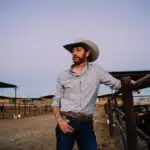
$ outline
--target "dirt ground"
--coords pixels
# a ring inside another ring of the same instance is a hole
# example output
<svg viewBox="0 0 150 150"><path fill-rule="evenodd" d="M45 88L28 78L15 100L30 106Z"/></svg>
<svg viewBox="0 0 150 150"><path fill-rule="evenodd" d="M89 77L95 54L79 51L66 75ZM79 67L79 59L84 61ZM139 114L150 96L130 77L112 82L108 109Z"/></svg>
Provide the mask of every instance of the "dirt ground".
<svg viewBox="0 0 150 150"><path fill-rule="evenodd" d="M0 150L55 150L56 148L55 129L56 123L54 118L52 114L47 114L49 115L43 115L34 117L19 119L21 120L0 120ZM105 115L104 111L103 106L96 106L95 115L94 114L95 126L95 131L97 138L97 142L101 150L118 150L118 141L109 137L108 128L107 124L106 123ZM77 150L77 149L76 145L74 149L75 149Z"/></svg>

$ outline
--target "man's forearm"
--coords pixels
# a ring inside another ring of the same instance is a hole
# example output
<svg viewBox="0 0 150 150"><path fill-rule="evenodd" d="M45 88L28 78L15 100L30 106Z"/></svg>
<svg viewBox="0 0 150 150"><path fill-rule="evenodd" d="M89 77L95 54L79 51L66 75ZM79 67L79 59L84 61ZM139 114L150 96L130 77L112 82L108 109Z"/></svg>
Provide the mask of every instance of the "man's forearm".
<svg viewBox="0 0 150 150"><path fill-rule="evenodd" d="M117 89L121 89L121 81L119 79L117 86L116 87Z"/></svg>
<svg viewBox="0 0 150 150"><path fill-rule="evenodd" d="M119 80L119 81L116 88L119 89L121 89L122 85L121 84L121 80ZM131 80L131 84L135 84L136 82L133 80Z"/></svg>
<svg viewBox="0 0 150 150"><path fill-rule="evenodd" d="M62 119L60 111L60 107L53 107L53 111L56 119L57 121L57 122Z"/></svg>

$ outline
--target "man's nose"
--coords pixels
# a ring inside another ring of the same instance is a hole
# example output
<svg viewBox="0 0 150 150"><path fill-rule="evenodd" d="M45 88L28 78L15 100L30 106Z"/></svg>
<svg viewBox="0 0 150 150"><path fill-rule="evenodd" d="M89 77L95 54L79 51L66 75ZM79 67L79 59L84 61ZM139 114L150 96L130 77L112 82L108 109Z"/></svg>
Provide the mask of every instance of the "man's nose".
<svg viewBox="0 0 150 150"><path fill-rule="evenodd" d="M74 49L72 52L73 55L76 55L77 53L76 49L75 51Z"/></svg>

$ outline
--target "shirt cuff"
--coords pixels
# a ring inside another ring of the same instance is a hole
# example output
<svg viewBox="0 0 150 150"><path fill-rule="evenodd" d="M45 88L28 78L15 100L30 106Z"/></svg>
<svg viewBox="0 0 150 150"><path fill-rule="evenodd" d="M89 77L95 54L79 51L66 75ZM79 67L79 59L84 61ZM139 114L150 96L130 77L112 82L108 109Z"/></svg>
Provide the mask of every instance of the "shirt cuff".
<svg viewBox="0 0 150 150"><path fill-rule="evenodd" d="M119 89L117 88L120 83L120 80L116 79L116 80L113 86L112 87L113 90Z"/></svg>
<svg viewBox="0 0 150 150"><path fill-rule="evenodd" d="M52 107L60 107L60 103L58 102L56 102L58 101L54 99L52 103Z"/></svg>

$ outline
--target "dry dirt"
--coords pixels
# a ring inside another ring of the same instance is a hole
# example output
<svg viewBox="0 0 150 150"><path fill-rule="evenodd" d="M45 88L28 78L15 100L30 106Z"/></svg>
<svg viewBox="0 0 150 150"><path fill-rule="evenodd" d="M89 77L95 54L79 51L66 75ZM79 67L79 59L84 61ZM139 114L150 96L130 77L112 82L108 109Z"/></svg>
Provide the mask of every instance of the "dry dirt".
<svg viewBox="0 0 150 150"><path fill-rule="evenodd" d="M0 120L0 150L54 150L56 149L55 145L56 145L55 133L55 129L56 123L54 118L52 114L48 114L50 115L43 115L34 117L19 119L21 120ZM101 150L118 150L118 141L109 137L108 128L107 124L106 123L105 115L104 111L103 106L96 106L95 115L94 114L95 126L95 131L97 138L97 142ZM74 149L76 149L77 150L76 145Z"/></svg>

